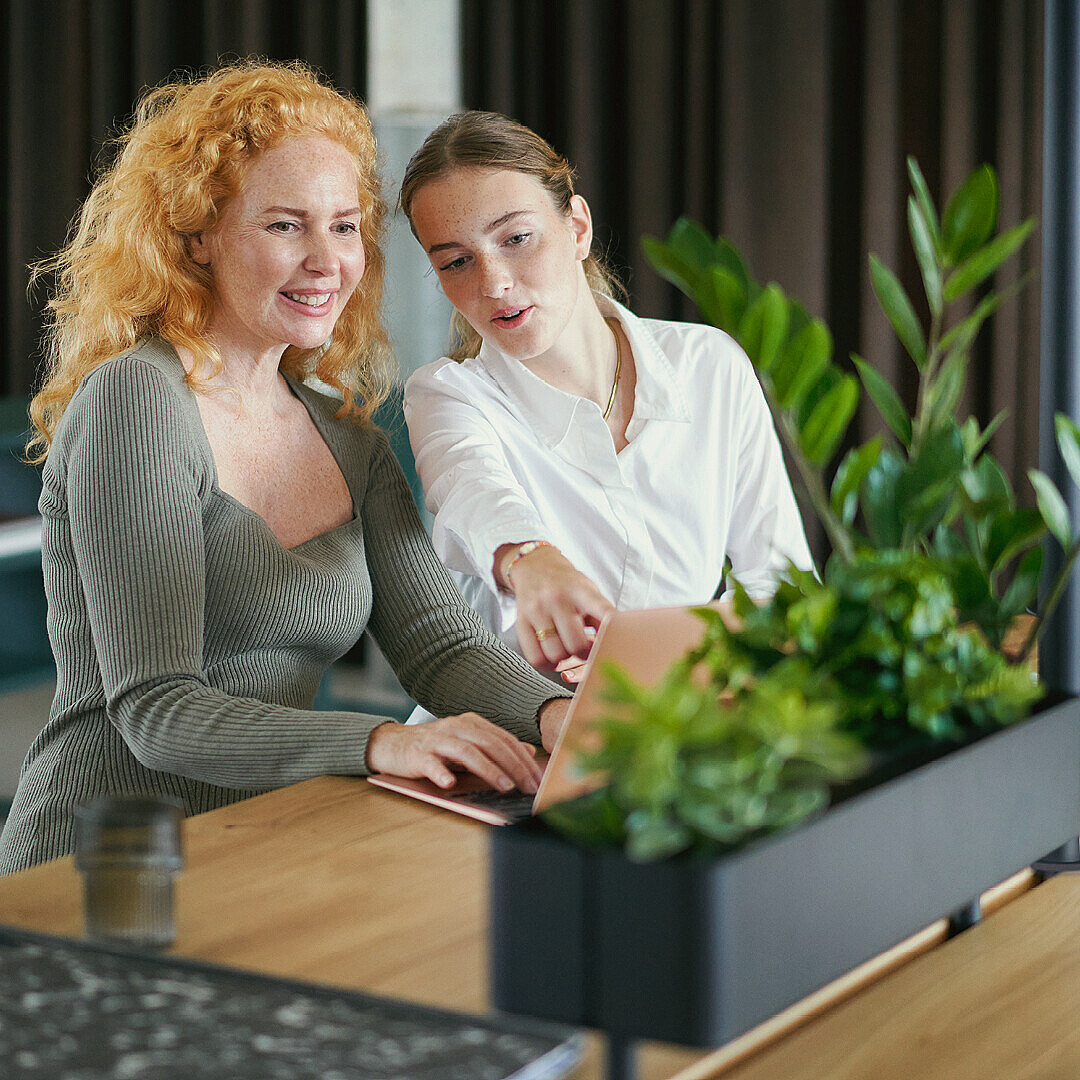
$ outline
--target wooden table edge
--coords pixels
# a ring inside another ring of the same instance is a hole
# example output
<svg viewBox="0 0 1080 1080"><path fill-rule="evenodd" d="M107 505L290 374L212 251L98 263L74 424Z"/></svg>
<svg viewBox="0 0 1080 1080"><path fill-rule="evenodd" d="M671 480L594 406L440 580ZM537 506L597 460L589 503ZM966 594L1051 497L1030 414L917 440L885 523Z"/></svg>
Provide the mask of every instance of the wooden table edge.
<svg viewBox="0 0 1080 1080"><path fill-rule="evenodd" d="M699 1061L674 1075L670 1080L714 1080L773 1046L782 1039L944 942L948 936L948 919L943 918L853 969L714 1051ZM1041 878L1028 867L981 894L982 918L989 917L1038 884Z"/></svg>

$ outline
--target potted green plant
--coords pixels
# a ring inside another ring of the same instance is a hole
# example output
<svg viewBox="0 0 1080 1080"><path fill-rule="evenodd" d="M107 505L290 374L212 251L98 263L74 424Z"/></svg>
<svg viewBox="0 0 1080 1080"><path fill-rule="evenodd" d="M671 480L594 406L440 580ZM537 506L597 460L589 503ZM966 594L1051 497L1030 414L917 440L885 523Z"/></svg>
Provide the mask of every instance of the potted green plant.
<svg viewBox="0 0 1080 1080"><path fill-rule="evenodd" d="M916 406L910 414L893 388L865 359L851 356L856 376L834 363L830 331L774 283L758 284L731 243L682 218L665 241L644 240L655 267L696 301L705 319L736 337L755 366L798 484L828 536L832 554L814 572L792 569L770 602L757 604L733 581L736 627L704 608L702 642L656 687L639 687L628 673L611 671L611 715L583 765L607 771L607 787L493 837L493 984L499 1005L633 1035L706 1044L728 1039L935 919L967 906L980 892L1075 836L1080 798L1080 729L1075 701L1048 700L1029 659L1080 549L1063 498L1047 476L1031 470L1036 507L1024 507L986 445L998 424L956 419L972 343L987 318L1024 282L998 293L985 282L1032 234L1033 220L998 234L998 185L986 165L969 175L939 217L917 164L909 159L908 224L926 295L923 321L897 278L873 255L869 264L874 293L919 374ZM861 383L890 432L849 449L826 478L858 406ZM1063 568L1034 617L1047 534L1064 548ZM1080 427L1059 415L1056 426L1060 450L1073 478L1080 484ZM524 956L520 940L530 918L546 928L536 949Z"/></svg>

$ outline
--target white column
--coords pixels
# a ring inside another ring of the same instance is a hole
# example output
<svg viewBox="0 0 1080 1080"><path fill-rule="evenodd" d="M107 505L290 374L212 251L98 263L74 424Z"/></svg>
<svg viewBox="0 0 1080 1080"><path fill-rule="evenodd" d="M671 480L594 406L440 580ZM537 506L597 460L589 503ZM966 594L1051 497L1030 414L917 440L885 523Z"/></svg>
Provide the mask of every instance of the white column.
<svg viewBox="0 0 1080 1080"><path fill-rule="evenodd" d="M395 205L405 166L426 135L446 117L461 108L460 33L460 0L368 0L369 84L368 104L384 161L384 194L391 207ZM393 211L387 235L387 273L384 307L386 322L403 376L444 354L448 341L450 307L438 287L426 256L412 235L404 215Z"/></svg>

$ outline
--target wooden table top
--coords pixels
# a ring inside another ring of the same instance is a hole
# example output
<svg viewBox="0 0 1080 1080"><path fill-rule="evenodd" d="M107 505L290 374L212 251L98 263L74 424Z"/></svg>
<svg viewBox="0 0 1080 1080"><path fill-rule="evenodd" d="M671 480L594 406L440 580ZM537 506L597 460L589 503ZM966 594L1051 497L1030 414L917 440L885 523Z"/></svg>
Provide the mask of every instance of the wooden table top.
<svg viewBox="0 0 1080 1080"><path fill-rule="evenodd" d="M487 828L472 821L378 789L359 779L323 777L185 821L185 870L176 883L178 937L171 953L280 976L311 980L433 1005L483 1013L488 1009L487 936ZM921 955L888 974L856 978L853 995L837 1006L794 1007L792 1018L715 1053L649 1045L640 1057L642 1080L726 1078L733 1080L912 1080L1037 1080L1080 1075L1080 880L1063 875L1012 899L1030 883L1023 879L998 895L995 915L943 945L944 925L932 926L907 952ZM77 936L82 934L81 881L69 857L0 880L0 923ZM599 1043L593 1040L579 1080L601 1076Z"/></svg>
<svg viewBox="0 0 1080 1080"><path fill-rule="evenodd" d="M487 930L487 826L375 787L356 777L321 777L184 821L185 869L176 882L177 939L170 953L279 976L310 980L431 1005L474 1012L488 1011ZM81 880L70 856L0 879L0 923L76 937L82 934ZM650 1045L642 1055L642 1080L662 1080L701 1058L706 1051ZM594 1039L577 1078L593 1080L601 1075L599 1041Z"/></svg>
<svg viewBox="0 0 1080 1080"><path fill-rule="evenodd" d="M437 822L420 803L383 794L357 778L320 778L184 821L185 869L176 882L177 940L170 952L277 975L318 980L379 994L406 996L428 1004L474 1010L484 1008L486 955L476 945L486 918L484 891L476 888L485 860L485 834L455 815L439 815ZM0 880L0 922L64 934L82 934L81 880L69 857Z"/></svg>

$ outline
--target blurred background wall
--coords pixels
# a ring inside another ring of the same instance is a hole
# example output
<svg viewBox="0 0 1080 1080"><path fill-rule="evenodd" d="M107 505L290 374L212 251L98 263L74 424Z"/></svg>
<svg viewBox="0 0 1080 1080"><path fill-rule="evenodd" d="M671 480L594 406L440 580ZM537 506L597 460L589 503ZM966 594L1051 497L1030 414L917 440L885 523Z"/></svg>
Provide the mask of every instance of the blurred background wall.
<svg viewBox="0 0 1080 1080"><path fill-rule="evenodd" d="M681 212L734 239L759 277L776 279L831 325L840 358L856 349L911 390L913 382L869 293L866 264L871 249L897 269L914 296L922 293L904 232L905 154L914 153L939 200L979 161L993 163L1001 178L1003 224L1040 212L1042 4L1039 0L366 0L310 0L306 4L240 0L8 0L3 17L5 61L0 77L3 273L0 396L29 393L37 376L40 288L27 297L27 264L58 246L96 166L108 157L107 137L127 120L139 91L176 73L251 54L307 60L341 87L369 100L388 160L389 197L408 154L431 125L459 105L501 109L536 128L579 166L579 188L592 205L601 240L642 315L696 317L688 303L643 263L641 234L663 234ZM995 438L994 452L1016 477L1037 460L1038 286L996 317L973 362L970 406L984 424L1002 406L1011 416ZM388 315L406 371L434 356L445 337L445 307L400 223L389 239L407 285L389 284ZM1038 245L1030 245L1010 276L1039 264ZM878 429L868 405L859 435Z"/></svg>

